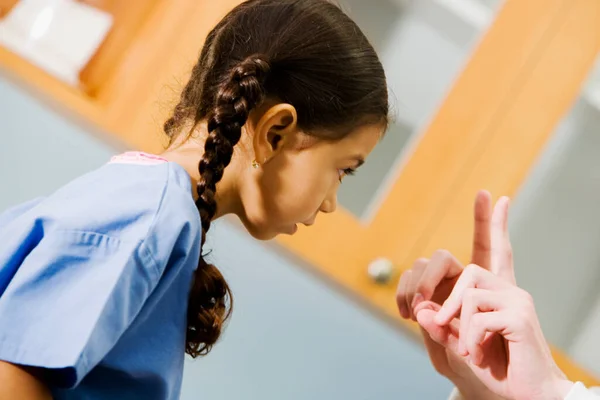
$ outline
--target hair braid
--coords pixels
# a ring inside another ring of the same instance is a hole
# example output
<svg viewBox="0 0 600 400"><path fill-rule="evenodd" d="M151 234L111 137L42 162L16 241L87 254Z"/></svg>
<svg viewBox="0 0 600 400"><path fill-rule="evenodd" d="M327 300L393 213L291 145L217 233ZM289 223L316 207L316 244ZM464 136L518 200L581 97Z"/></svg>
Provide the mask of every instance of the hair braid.
<svg viewBox="0 0 600 400"><path fill-rule="evenodd" d="M205 150L198 166L200 177L197 187L198 199L196 203L200 214L202 226L202 245L204 245L207 232L210 228L212 220L217 210L217 203L215 197L217 183L222 179L224 170L231 161L234 146L239 142L242 131L251 110L257 107L265 98L264 84L270 69L265 57L260 55L252 55L233 67L227 79L220 86L215 97L213 106L208 115L208 136L205 142ZM214 265L207 263L201 254L190 296L188 307L188 322L186 352L194 357L208 353L220 334L222 325L231 312L227 303L232 301L230 290L222 275Z"/></svg>

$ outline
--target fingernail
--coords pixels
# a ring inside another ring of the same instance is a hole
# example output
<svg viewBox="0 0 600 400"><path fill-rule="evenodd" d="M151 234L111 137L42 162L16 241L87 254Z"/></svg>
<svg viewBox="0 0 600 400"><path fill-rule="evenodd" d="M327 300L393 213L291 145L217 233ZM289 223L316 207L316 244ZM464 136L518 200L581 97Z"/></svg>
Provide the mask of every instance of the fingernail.
<svg viewBox="0 0 600 400"><path fill-rule="evenodd" d="M413 309L413 313L417 314L421 311L425 309L436 311L430 303L423 302L419 304Z"/></svg>
<svg viewBox="0 0 600 400"><path fill-rule="evenodd" d="M412 303L411 307L412 305L413 310L422 302L425 300L422 294L418 293L416 293L413 299Z"/></svg>
<svg viewBox="0 0 600 400"><path fill-rule="evenodd" d="M458 350L458 354L463 357L468 355L468 353L466 350L464 345L462 341L459 340Z"/></svg>
<svg viewBox="0 0 600 400"><path fill-rule="evenodd" d="M444 313L443 307L434 317L434 322L438 325L444 325L444 317L443 313Z"/></svg>

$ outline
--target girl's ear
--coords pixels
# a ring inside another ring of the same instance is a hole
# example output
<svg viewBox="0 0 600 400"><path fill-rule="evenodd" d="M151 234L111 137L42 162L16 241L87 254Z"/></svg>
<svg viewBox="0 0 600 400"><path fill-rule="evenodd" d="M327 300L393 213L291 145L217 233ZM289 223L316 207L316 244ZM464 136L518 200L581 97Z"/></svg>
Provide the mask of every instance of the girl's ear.
<svg viewBox="0 0 600 400"><path fill-rule="evenodd" d="M298 133L297 122L297 113L295 107L286 103L280 103L269 108L262 115L254 126L253 147L255 159L259 164L263 164L267 162L279 152L280 152L286 142L293 142L294 138Z"/></svg>

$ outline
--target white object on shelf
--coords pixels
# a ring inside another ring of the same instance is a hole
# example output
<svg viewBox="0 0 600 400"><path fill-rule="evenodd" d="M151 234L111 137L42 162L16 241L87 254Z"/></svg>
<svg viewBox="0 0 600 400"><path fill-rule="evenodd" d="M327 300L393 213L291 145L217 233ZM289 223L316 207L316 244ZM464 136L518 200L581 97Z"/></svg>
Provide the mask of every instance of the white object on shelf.
<svg viewBox="0 0 600 400"><path fill-rule="evenodd" d="M21 0L4 19L0 20L0 45L4 46L60 79L75 86L79 83L79 74L94 54L106 36L112 25L113 19L110 14L74 0Z"/></svg>
<svg viewBox="0 0 600 400"><path fill-rule="evenodd" d="M392 277L394 273L395 269L393 262L391 260L384 258L377 258L369 264L367 270L369 275L374 282L379 283L388 283Z"/></svg>

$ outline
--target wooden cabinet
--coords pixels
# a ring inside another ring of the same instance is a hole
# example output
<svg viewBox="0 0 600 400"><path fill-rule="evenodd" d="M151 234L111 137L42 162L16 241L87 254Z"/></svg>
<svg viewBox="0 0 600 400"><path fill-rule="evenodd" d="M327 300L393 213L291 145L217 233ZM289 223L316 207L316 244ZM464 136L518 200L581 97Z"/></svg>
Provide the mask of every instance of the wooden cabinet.
<svg viewBox="0 0 600 400"><path fill-rule="evenodd" d="M398 0L346 1L368 18L369 7L387 7L396 14L417 12L434 23L442 11L449 14L442 19L455 25L438 35L464 51L464 58L448 55L449 65L435 61L422 64L433 71L427 79L447 79L439 97L423 98L419 118L409 119L418 113L406 104L397 104L401 116L390 129L387 148L398 153L390 155L377 184L370 183L342 189L347 200L368 188L373 199L344 208L344 198L340 211L320 218L315 228L300 230L296 236L279 238L277 242L343 290L371 306L384 317L398 321L394 297L396 279L384 284L374 282L367 274L367 265L382 256L396 264L395 278L418 257L430 255L436 248L447 248L465 262L469 258L472 230L472 203L477 190L484 187L496 195L514 195L554 129L578 94L600 48L600 3L596 0L506 0L498 10L476 8L458 17L469 23L452 22L462 1L405 2ZM127 1L93 0L86 1L114 14L116 25L95 57L81 75L82 87L70 88L5 50L0 48L0 68L46 98L50 102L103 129L129 147L158 152L163 144L160 127L177 100L178 93L198 54L207 31L239 0L197 2L184 0ZM388 12L370 25L380 27L373 33L376 47L395 48L394 34L403 29L420 29L418 25L398 21ZM384 63L392 86L404 64L419 66L416 60L406 56L405 48L397 48L385 55ZM591 384L599 382L572 363L557 349L556 358L571 377ZM419 83L404 79L397 90L418 94ZM481 4L474 0L464 0L464 7ZM420 51L433 51L425 46Z"/></svg>

